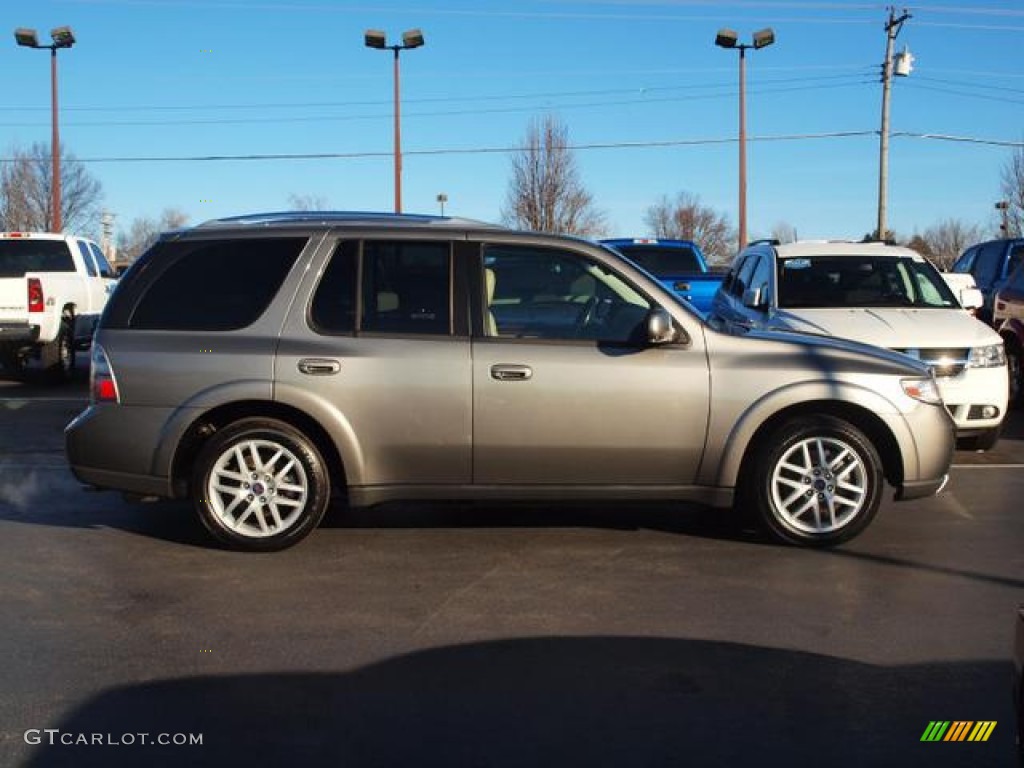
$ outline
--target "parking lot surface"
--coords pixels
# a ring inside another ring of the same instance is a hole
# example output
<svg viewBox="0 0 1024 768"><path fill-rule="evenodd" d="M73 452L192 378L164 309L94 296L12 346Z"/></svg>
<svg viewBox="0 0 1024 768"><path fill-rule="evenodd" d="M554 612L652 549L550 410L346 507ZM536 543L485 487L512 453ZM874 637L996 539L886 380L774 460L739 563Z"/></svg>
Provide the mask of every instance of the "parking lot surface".
<svg viewBox="0 0 1024 768"><path fill-rule="evenodd" d="M937 498L897 504L887 501L867 533L835 551L809 551L770 545L720 511L676 504L526 505L397 504L368 510L333 509L321 529L295 549L268 555L239 554L214 547L183 502L129 503L116 494L85 492L63 462L62 428L85 404L85 378L59 389L0 379L0 648L0 765L260 765L631 766L635 765L1014 766L1010 653L1015 605L1024 601L1024 418L1014 413L998 448L986 454L958 452L950 486ZM996 722L986 742L922 742L931 721ZM203 743L172 743L198 733Z"/></svg>

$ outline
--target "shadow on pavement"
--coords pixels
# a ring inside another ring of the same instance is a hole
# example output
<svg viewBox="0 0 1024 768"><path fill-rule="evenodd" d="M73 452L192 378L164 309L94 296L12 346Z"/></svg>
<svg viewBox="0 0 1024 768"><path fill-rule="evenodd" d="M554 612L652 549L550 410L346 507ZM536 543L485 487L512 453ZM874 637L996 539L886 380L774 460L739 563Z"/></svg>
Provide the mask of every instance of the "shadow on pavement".
<svg viewBox="0 0 1024 768"><path fill-rule="evenodd" d="M803 766L1013 766L1014 750L1008 689L1010 663L973 661L886 668L813 654L722 642L628 637L555 638L541 637L437 648L391 659L346 673L322 674L291 673L164 680L111 689L82 704L59 723L26 723L24 727L57 728L65 734L107 734L120 741L123 734L202 734L202 746L32 746L27 764L35 768L62 766L258 765L263 766ZM924 743L919 740L931 720L992 720L998 723L989 741L981 743Z"/></svg>

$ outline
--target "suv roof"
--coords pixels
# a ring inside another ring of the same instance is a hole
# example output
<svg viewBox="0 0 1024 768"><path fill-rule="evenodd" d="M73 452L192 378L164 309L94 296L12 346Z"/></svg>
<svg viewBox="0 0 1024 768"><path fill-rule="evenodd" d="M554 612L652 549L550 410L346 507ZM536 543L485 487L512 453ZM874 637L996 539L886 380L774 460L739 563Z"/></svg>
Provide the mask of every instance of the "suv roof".
<svg viewBox="0 0 1024 768"><path fill-rule="evenodd" d="M197 225L194 229L283 226L293 225L305 227L311 225L378 225L418 227L426 226L443 228L462 229L468 227L476 229L506 229L498 225L469 219L418 214L404 214L346 211L287 211L279 212L254 213L210 220Z"/></svg>
<svg viewBox="0 0 1024 768"><path fill-rule="evenodd" d="M920 254L906 247L890 245L880 242L866 242L816 240L818 241L804 241L775 245L774 248L780 257L824 255L833 256L859 256L872 255L911 258L921 258Z"/></svg>

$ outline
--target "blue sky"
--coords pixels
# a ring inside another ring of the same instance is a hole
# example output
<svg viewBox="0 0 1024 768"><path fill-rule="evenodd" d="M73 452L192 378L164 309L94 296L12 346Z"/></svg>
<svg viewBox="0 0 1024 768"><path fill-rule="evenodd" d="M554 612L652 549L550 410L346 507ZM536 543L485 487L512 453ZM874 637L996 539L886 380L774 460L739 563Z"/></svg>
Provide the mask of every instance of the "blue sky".
<svg viewBox="0 0 1024 768"><path fill-rule="evenodd" d="M392 209L391 53L363 47L364 29L381 28L395 41L406 28L422 28L427 45L402 54L404 210L436 214L438 192L448 194L447 213L496 222L510 181L508 149L521 141L530 119L553 112L567 124L574 145L616 145L575 151L582 180L608 218L611 235L644 234L644 211L661 197L686 190L736 221L737 53L714 47L716 29L730 26L747 39L761 27L774 27L777 44L748 54L748 217L751 236L767 236L779 221L795 227L801 237L859 237L875 227L881 90L878 70L884 57L886 5L848 2L722 2L578 0L349 2L329 0L4 0L2 16L10 29L0 57L8 97L0 111L0 149L49 139L49 67L46 53L16 47L13 28L36 27L45 41L52 26L72 25L79 43L60 54L61 140L103 182L105 207L117 215L118 227L173 206L196 222L219 216L287 208L290 195L314 195L338 210ZM1024 29L1024 2L960 2L915 4L897 42L917 58L912 76L893 82L892 131L967 138L967 142L893 135L890 153L889 227L907 236L949 217L992 226L1001 168L1024 133L1024 63L1018 50ZM202 156L345 154L333 159L194 160ZM850 132L864 135L781 139Z"/></svg>

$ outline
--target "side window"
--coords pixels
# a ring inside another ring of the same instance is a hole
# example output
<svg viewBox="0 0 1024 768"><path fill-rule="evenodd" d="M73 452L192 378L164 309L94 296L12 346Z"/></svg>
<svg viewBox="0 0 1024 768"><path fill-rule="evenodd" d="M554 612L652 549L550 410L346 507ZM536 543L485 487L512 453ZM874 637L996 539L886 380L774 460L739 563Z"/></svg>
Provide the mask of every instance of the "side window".
<svg viewBox="0 0 1024 768"><path fill-rule="evenodd" d="M1020 268L1018 267L1012 274L1007 284L1006 288L1014 293L1018 295L1024 296L1024 268Z"/></svg>
<svg viewBox="0 0 1024 768"><path fill-rule="evenodd" d="M738 272L733 282L732 288L732 292L738 299L742 300L743 294L751 285L753 273L758 261L757 254L751 254L745 259Z"/></svg>
<svg viewBox="0 0 1024 768"><path fill-rule="evenodd" d="M950 271L960 273L971 273L973 268L973 263L979 249L975 246L965 251L956 261Z"/></svg>
<svg viewBox="0 0 1024 768"><path fill-rule="evenodd" d="M89 247L95 259L100 276L108 278L115 278L115 271L109 263L98 246L90 242Z"/></svg>
<svg viewBox="0 0 1024 768"><path fill-rule="evenodd" d="M88 276L95 277L99 274L91 252L86 242L79 240L77 242Z"/></svg>
<svg viewBox="0 0 1024 768"><path fill-rule="evenodd" d="M1012 246L1010 250L1006 274L1010 275L1021 262L1022 258L1024 255L1024 244L1019 244Z"/></svg>
<svg viewBox="0 0 1024 768"><path fill-rule="evenodd" d="M332 334L349 334L355 331L356 303L356 292L358 269L358 242L348 241L339 245L331 256L328 264L315 290L310 308L309 320L311 327L319 333Z"/></svg>
<svg viewBox="0 0 1024 768"><path fill-rule="evenodd" d="M451 332L451 248L449 242L365 241L363 245L362 310L360 325L361 331L397 334L419 334L446 335Z"/></svg>
<svg viewBox="0 0 1024 768"><path fill-rule="evenodd" d="M771 302L772 280L772 267L774 260L766 255L762 255L757 264L753 273L749 288L761 291L761 302L763 306L767 306Z"/></svg>
<svg viewBox="0 0 1024 768"><path fill-rule="evenodd" d="M168 264L144 291L131 312L127 326L139 329L221 331L240 329L251 324L265 311L307 242L307 238L270 238L215 241L183 241L159 245L160 259L150 259L150 265L162 263Z"/></svg>
<svg viewBox="0 0 1024 768"><path fill-rule="evenodd" d="M979 287L990 287L997 279L1000 267L1000 260L1003 254L1004 244L999 242L991 242L980 247L971 270Z"/></svg>
<svg viewBox="0 0 1024 768"><path fill-rule="evenodd" d="M642 337L645 320L652 303L613 271L576 253L554 249L502 246L489 246L484 249L485 335L501 337L562 340L582 339L612 343L634 343Z"/></svg>

